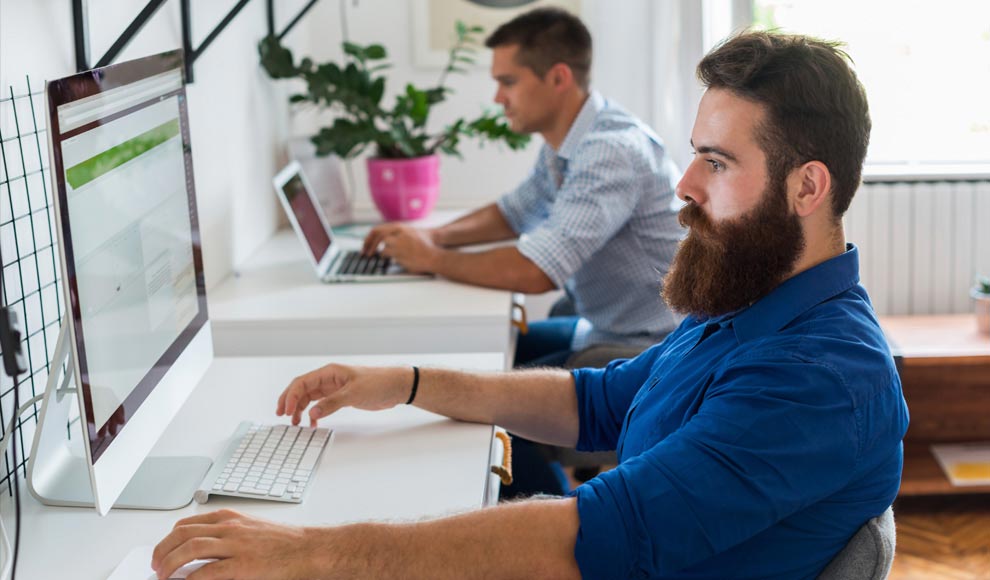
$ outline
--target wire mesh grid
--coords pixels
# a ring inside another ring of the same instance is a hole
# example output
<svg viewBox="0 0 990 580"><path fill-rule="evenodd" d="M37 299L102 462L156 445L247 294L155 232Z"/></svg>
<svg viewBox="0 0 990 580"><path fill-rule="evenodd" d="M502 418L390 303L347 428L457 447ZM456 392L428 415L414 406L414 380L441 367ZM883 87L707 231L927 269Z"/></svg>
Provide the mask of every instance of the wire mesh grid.
<svg viewBox="0 0 990 580"><path fill-rule="evenodd" d="M23 87L18 93L12 85L0 97L0 267L0 302L21 316L23 330L22 350L28 363L28 372L15 380L0 372L0 428L5 429L14 413L13 395L16 388L22 403L44 391L50 368L50 360L58 336L63 308L55 220L51 201L48 157L46 109L42 82L34 85L28 76ZM4 450L0 487L6 487L8 494L12 469L25 470L41 403L36 403L31 410L17 420L11 445L17 445L18 465L13 466L9 450Z"/></svg>

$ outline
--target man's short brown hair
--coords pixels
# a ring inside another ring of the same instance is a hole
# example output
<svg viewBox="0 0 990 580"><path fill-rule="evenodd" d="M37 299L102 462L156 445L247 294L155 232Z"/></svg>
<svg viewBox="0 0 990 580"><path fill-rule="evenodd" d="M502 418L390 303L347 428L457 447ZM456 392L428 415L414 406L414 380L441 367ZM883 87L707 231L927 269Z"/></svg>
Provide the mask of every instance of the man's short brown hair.
<svg viewBox="0 0 990 580"><path fill-rule="evenodd" d="M828 166L832 179L832 210L836 221L844 214L859 186L870 135L871 123L865 91L851 67L848 55L839 49L840 43L825 41L804 36L749 31L728 39L705 57L697 67L698 77L706 87L724 89L765 107L766 119L757 130L756 138L765 154L771 179L782 179L793 169L809 161L817 160Z"/></svg>
<svg viewBox="0 0 990 580"><path fill-rule="evenodd" d="M542 79L555 64L564 63L570 68L577 84L586 91L589 87L592 56L592 39L589 31L580 19L567 11L555 8L540 8L522 14L497 28L485 41L485 45L489 48L518 44L517 62L531 70Z"/></svg>

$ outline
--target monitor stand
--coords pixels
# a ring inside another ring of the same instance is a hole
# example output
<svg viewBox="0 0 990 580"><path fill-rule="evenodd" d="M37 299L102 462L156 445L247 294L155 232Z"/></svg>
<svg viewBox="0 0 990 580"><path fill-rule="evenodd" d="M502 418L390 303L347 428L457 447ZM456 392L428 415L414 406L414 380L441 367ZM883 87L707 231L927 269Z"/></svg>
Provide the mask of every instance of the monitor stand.
<svg viewBox="0 0 990 580"><path fill-rule="evenodd" d="M93 507L94 503L90 473L83 445L88 445L84 419L75 418L70 424L70 413L73 408L81 409L76 390L69 386L75 366L72 361L67 322L63 320L54 353L28 465L27 481L29 490L41 503L54 506ZM212 463L211 459L203 457L147 457L115 503L113 508L170 510L180 508L189 504Z"/></svg>

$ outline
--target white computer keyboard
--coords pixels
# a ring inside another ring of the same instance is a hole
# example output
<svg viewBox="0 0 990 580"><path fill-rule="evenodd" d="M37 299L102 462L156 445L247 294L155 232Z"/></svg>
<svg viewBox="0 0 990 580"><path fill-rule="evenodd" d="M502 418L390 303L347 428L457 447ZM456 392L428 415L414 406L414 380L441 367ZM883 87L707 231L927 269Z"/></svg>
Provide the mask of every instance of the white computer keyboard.
<svg viewBox="0 0 990 580"><path fill-rule="evenodd" d="M226 449L216 460L194 496L197 502L205 503L211 495L219 495L299 503L303 500L321 456L333 439L333 431L325 428L314 428L285 425L261 425L246 421L239 425Z"/></svg>

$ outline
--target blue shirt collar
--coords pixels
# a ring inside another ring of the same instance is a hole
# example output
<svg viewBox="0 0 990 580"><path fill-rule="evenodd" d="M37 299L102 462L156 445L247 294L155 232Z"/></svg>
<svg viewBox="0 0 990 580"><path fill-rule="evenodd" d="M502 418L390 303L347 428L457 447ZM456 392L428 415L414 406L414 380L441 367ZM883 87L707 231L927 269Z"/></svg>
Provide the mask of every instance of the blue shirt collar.
<svg viewBox="0 0 990 580"><path fill-rule="evenodd" d="M714 321L724 322L731 321L737 340L741 343L777 332L810 308L854 287L859 281L859 271L858 250L854 244L848 243L844 253L787 279L770 293L747 308Z"/></svg>
<svg viewBox="0 0 990 580"><path fill-rule="evenodd" d="M556 152L557 156L564 159L569 159L575 155L578 146L590 130L600 111L605 108L606 102L603 96L595 91L591 91L580 111L570 127L566 136L560 147Z"/></svg>

